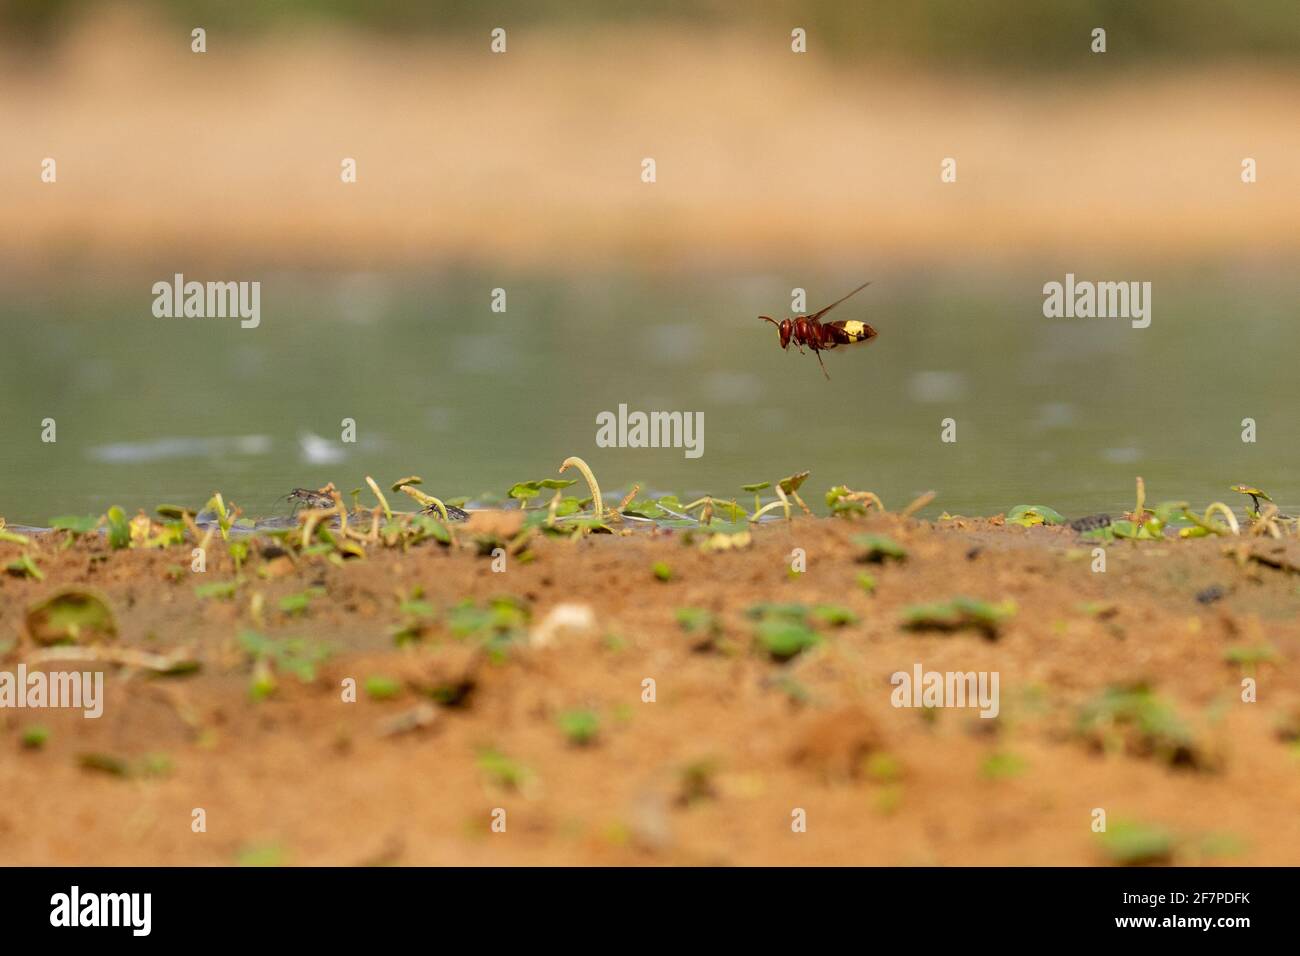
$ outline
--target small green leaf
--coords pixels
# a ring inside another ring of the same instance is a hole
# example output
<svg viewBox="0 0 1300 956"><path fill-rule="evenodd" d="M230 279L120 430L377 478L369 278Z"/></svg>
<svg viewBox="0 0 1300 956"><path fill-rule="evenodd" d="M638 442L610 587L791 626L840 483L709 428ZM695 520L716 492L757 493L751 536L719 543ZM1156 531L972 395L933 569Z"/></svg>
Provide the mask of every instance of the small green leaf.
<svg viewBox="0 0 1300 956"><path fill-rule="evenodd" d="M124 511L120 506L114 505L108 509L106 516L109 530L108 539L111 548L116 550L127 548L130 543L130 531L129 522Z"/></svg>
<svg viewBox="0 0 1300 956"><path fill-rule="evenodd" d="M952 631L968 627L980 630L988 637L996 637L1001 625L1016 613L1016 605L1011 601L1004 601L996 604L963 596L958 596L946 602L909 606L903 610L903 626L911 630L929 630Z"/></svg>
<svg viewBox="0 0 1300 956"><path fill-rule="evenodd" d="M519 790L528 782L532 775L526 767L493 748L486 748L479 750L476 761L480 770L491 783L508 790Z"/></svg>
<svg viewBox="0 0 1300 956"><path fill-rule="evenodd" d="M787 660L820 643L822 639L819 635L802 624L778 617L761 620L757 627L756 636L761 646L774 658L781 660Z"/></svg>
<svg viewBox="0 0 1300 956"><path fill-rule="evenodd" d="M286 863L286 855L282 848L276 845L267 845L245 848L239 852L237 858L237 865L244 867L283 867Z"/></svg>
<svg viewBox="0 0 1300 956"><path fill-rule="evenodd" d="M808 614L808 609L806 605L799 603L776 603L768 602L750 606L745 612L747 618L754 620L780 619L803 624L807 622Z"/></svg>
<svg viewBox="0 0 1300 956"><path fill-rule="evenodd" d="M1045 524L1050 525L1060 525L1066 523L1064 518L1060 513L1049 507L1040 505L1018 505L1006 513L1006 523L1029 527Z"/></svg>
<svg viewBox="0 0 1300 956"><path fill-rule="evenodd" d="M1027 763L1022 757L1008 752L999 751L992 754L982 762L980 770L981 775L988 779L998 780L1011 778L1022 774L1027 767Z"/></svg>
<svg viewBox="0 0 1300 956"><path fill-rule="evenodd" d="M589 745L597 736L599 729L599 718L594 712L587 710L572 710L560 714L557 720L561 730L567 739L572 743L579 746Z"/></svg>
<svg viewBox="0 0 1300 956"><path fill-rule="evenodd" d="M365 689L368 696L375 700L390 700L400 696L402 689L401 683L393 678L381 675L371 675L365 679Z"/></svg>
<svg viewBox="0 0 1300 956"><path fill-rule="evenodd" d="M833 627L840 627L851 624L856 623L858 619L857 615L850 609L835 605L817 605L812 609L812 614L815 620Z"/></svg>
<svg viewBox="0 0 1300 956"><path fill-rule="evenodd" d="M1167 862L1173 854L1174 839L1170 832L1163 828L1125 821L1115 821L1099 836L1103 849L1113 862L1122 865L1138 865Z"/></svg>
<svg viewBox="0 0 1300 956"><path fill-rule="evenodd" d="M130 775L130 765L125 759L111 754L101 753L84 753L78 756L78 764L84 769L124 778Z"/></svg>
<svg viewBox="0 0 1300 956"><path fill-rule="evenodd" d="M779 486L784 493L789 494L796 492L802 485L810 475L810 471L805 470L788 477L784 478L779 481Z"/></svg>
<svg viewBox="0 0 1300 956"><path fill-rule="evenodd" d="M100 519L93 515L80 516L72 515L62 515L50 519L50 527L56 530L65 530L77 535L93 532L97 528Z"/></svg>
<svg viewBox="0 0 1300 956"><path fill-rule="evenodd" d="M39 568L29 553L23 552L20 556L6 566L7 572L17 577L28 577L38 581L44 579L45 575Z"/></svg>
<svg viewBox="0 0 1300 956"><path fill-rule="evenodd" d="M887 560L902 561L906 560L908 553L906 549L891 538L883 535L867 534L855 536L853 540L863 551L856 560L865 563L883 563Z"/></svg>
<svg viewBox="0 0 1300 956"><path fill-rule="evenodd" d="M713 630L716 626L716 620L712 612L698 607L682 607L675 610L675 617L680 627L688 633L699 633Z"/></svg>
<svg viewBox="0 0 1300 956"><path fill-rule="evenodd" d="M239 580L230 580L228 581L217 581L195 586L195 595L201 599L213 598L222 599L229 599L233 598L240 584Z"/></svg>
<svg viewBox="0 0 1300 956"><path fill-rule="evenodd" d="M105 600L92 592L73 588L58 591L27 609L26 616L26 630L34 641L43 645L81 642L84 638L87 642L117 637L117 627L112 610Z"/></svg>

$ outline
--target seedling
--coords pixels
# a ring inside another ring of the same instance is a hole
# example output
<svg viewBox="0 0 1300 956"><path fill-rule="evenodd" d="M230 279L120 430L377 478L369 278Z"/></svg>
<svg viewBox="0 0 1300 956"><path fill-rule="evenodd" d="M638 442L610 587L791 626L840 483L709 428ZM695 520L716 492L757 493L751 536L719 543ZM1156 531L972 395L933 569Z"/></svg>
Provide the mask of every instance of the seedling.
<svg viewBox="0 0 1300 956"><path fill-rule="evenodd" d="M1005 520L1007 524L1019 525L1023 527L1031 527L1041 525L1061 525L1066 523L1064 518L1060 513L1049 507L1041 505L1017 505L1007 513Z"/></svg>
<svg viewBox="0 0 1300 956"><path fill-rule="evenodd" d="M205 506L205 510L210 509L216 514L218 527L223 540L228 540L230 531L236 522L241 511L236 507L228 508L220 492L215 492ZM109 514L110 531L111 533L113 518L111 508Z"/></svg>
<svg viewBox="0 0 1300 956"><path fill-rule="evenodd" d="M285 851L279 845L265 845L250 847L240 850L237 856L237 865L243 867L281 867L286 865L287 860Z"/></svg>
<svg viewBox="0 0 1300 956"><path fill-rule="evenodd" d="M127 760L112 754L97 753L83 753L78 756L78 764L82 769L123 778L130 776L130 766Z"/></svg>
<svg viewBox="0 0 1300 956"><path fill-rule="evenodd" d="M578 483L576 479L571 480L547 478L533 481L519 482L512 486L507 492L507 497L518 500L522 509L527 507L529 501L540 496L543 489L556 490L565 489Z"/></svg>
<svg viewBox="0 0 1300 956"><path fill-rule="evenodd" d="M754 493L754 512L760 511L760 501L759 492L772 488L771 482L767 481L748 484L742 486L743 491Z"/></svg>
<svg viewBox="0 0 1300 956"><path fill-rule="evenodd" d="M1229 663L1238 665L1247 670L1252 670L1261 664L1270 663L1276 660L1276 652L1271 646L1264 645L1253 647L1234 647L1227 649L1224 653L1224 660Z"/></svg>
<svg viewBox="0 0 1300 956"><path fill-rule="evenodd" d="M692 651L704 651L715 649L718 639L722 636L723 630L720 622L712 612L698 607L682 607L675 610L675 617L678 624L686 633L693 636Z"/></svg>
<svg viewBox="0 0 1300 956"><path fill-rule="evenodd" d="M904 775L903 765L897 757L887 752L879 751L870 754L863 760L863 771L866 777L876 783L889 784L894 784L900 781Z"/></svg>
<svg viewBox="0 0 1300 956"><path fill-rule="evenodd" d="M234 598L241 581L236 580L210 582L195 586L195 595L201 599L213 598L227 600Z"/></svg>
<svg viewBox="0 0 1300 956"><path fill-rule="evenodd" d="M31 540L26 536L9 530L5 528L5 520L0 516L0 541L16 544L26 547L31 544Z"/></svg>
<svg viewBox="0 0 1300 956"><path fill-rule="evenodd" d="M848 518L866 515L873 504L882 513L885 509L882 501L875 493L868 491L854 491L843 485L831 487L826 494L825 499L831 515Z"/></svg>
<svg viewBox="0 0 1300 956"><path fill-rule="evenodd" d="M325 594L325 589L320 587L312 587L301 592L284 596L279 600L279 609L283 612L292 616L296 616L305 614L312 600Z"/></svg>
<svg viewBox="0 0 1300 956"><path fill-rule="evenodd" d="M808 616L808 609L805 604L793 603L763 603L751 606L745 610L746 617L752 620L759 620L777 618L793 621L799 623L806 623Z"/></svg>
<svg viewBox="0 0 1300 956"><path fill-rule="evenodd" d="M1260 510L1260 499L1269 502L1273 501L1270 496L1260 489L1243 484L1238 484L1230 486L1230 490L1250 497L1252 502L1252 509L1249 510L1250 517L1254 518L1258 517Z"/></svg>
<svg viewBox="0 0 1300 956"><path fill-rule="evenodd" d="M1120 750L1142 758L1152 756L1171 765L1200 766L1206 760L1189 729L1170 704L1160 698L1144 683L1128 686L1113 686L1082 706L1077 719L1077 732L1096 747L1110 751Z"/></svg>
<svg viewBox="0 0 1300 956"><path fill-rule="evenodd" d="M25 577L37 580L43 580L45 576L29 553L25 551L17 558L6 565L6 571L11 575L17 577Z"/></svg>
<svg viewBox="0 0 1300 956"><path fill-rule="evenodd" d="M43 748L50 738L50 730L42 725L33 725L24 729L21 738L22 748L30 750L38 750Z"/></svg>
<svg viewBox="0 0 1300 956"><path fill-rule="evenodd" d="M818 605L813 608L812 613L814 619L821 623L834 627L841 627L858 622L857 614L850 609L836 605Z"/></svg>
<svg viewBox="0 0 1300 956"><path fill-rule="evenodd" d="M532 772L526 767L493 748L483 748L478 751L476 762L480 770L490 783L502 789L516 792L522 790L532 778Z"/></svg>
<svg viewBox="0 0 1300 956"><path fill-rule="evenodd" d="M988 756L982 763L980 769L981 776L987 779L994 780L1006 779L1018 776L1024 772L1027 766L1026 761L1017 755L1003 751L998 751Z"/></svg>
<svg viewBox="0 0 1300 956"><path fill-rule="evenodd" d="M117 626L112 610L105 600L93 592L70 588L58 591L27 609L25 620L26 631L36 643L44 645L88 643L115 638L117 634Z"/></svg>
<svg viewBox="0 0 1300 956"><path fill-rule="evenodd" d="M594 712L587 710L572 710L560 714L556 720L562 732L569 742L576 746L587 746L595 740L599 730L599 718Z"/></svg>
<svg viewBox="0 0 1300 956"><path fill-rule="evenodd" d="M873 563L882 564L889 560L901 562L907 559L908 553L904 547L887 536L874 534L867 534L854 536L854 543L862 550L857 559L860 563Z"/></svg>
<svg viewBox="0 0 1300 956"><path fill-rule="evenodd" d="M398 608L404 619L392 631L393 640L399 647L419 640L424 636L431 620L437 615L434 607L423 599L424 593L422 588L416 587L410 592L410 596L404 598L399 594Z"/></svg>
<svg viewBox="0 0 1300 956"><path fill-rule="evenodd" d="M588 485L594 507L594 517L598 520L603 520L605 515L604 505L599 486L590 468L583 459L576 457L571 457L564 459L558 471L562 473L572 466L582 474Z"/></svg>
<svg viewBox="0 0 1300 956"><path fill-rule="evenodd" d="M367 677L364 684L367 695L374 700L390 700L400 696L402 686L397 680L383 675L372 675Z"/></svg>
<svg viewBox="0 0 1300 956"><path fill-rule="evenodd" d="M139 776L147 778L160 778L170 776L174 770L174 762L168 754L151 753L145 755L141 760L138 770Z"/></svg>
<svg viewBox="0 0 1300 956"><path fill-rule="evenodd" d="M86 534L93 533L104 519L91 515L82 516L64 515L51 518L49 524L52 529L66 531L72 539Z"/></svg>
<svg viewBox="0 0 1300 956"><path fill-rule="evenodd" d="M484 607L477 607L472 600L467 599L450 609L447 616L447 624L453 636L458 639L471 639L481 644L495 661L503 659L512 644L523 642L527 639L527 629L531 614L525 601L509 596L492 598Z"/></svg>
<svg viewBox="0 0 1300 956"><path fill-rule="evenodd" d="M987 639L995 639L1004 623L1014 616L1016 609L1014 601L1009 600L993 603L963 596L958 596L946 602L909 606L903 610L903 627L914 631L933 630L950 632L966 628L978 629Z"/></svg>
<svg viewBox="0 0 1300 956"><path fill-rule="evenodd" d="M803 684L788 674L781 674L771 683L787 697L791 704L801 707L811 701L811 694Z"/></svg>
<svg viewBox="0 0 1300 956"><path fill-rule="evenodd" d="M250 552L250 543L246 540L233 541L228 544L228 551L235 567L236 574L239 574L245 561L246 561Z"/></svg>
<svg viewBox="0 0 1300 956"><path fill-rule="evenodd" d="M775 617L761 620L756 628L755 634L759 643L774 660L786 661L821 642L822 637L803 624L781 617Z"/></svg>
<svg viewBox="0 0 1300 956"><path fill-rule="evenodd" d="M121 506L114 505L107 510L105 517L108 528L108 541L111 548L117 550L129 547L131 540L130 524Z"/></svg>
<svg viewBox="0 0 1300 956"><path fill-rule="evenodd" d="M678 802L688 806L697 802L715 798L716 792L714 781L718 768L717 762L710 758L704 758L685 765L679 775L679 783Z"/></svg>
<svg viewBox="0 0 1300 956"><path fill-rule="evenodd" d="M671 580L673 576L672 568L665 562L660 561L654 563L651 570L655 578L662 582L667 582Z"/></svg>
<svg viewBox="0 0 1300 956"><path fill-rule="evenodd" d="M1111 823L1099 837L1103 850L1113 863L1124 866L1168 863L1173 855L1175 840L1171 833L1163 828L1139 823L1118 820Z"/></svg>
<svg viewBox="0 0 1300 956"><path fill-rule="evenodd" d="M777 485L778 489L797 503L806 515L812 516L811 511L799 495L798 490L810 475L810 471L805 470L780 480Z"/></svg>
<svg viewBox="0 0 1300 956"><path fill-rule="evenodd" d="M254 662L255 670L259 664L264 664L278 671L289 673L304 683L313 683L317 675L317 666L329 657L331 652L328 647L304 638L269 638L251 630L243 630L238 639L241 646Z"/></svg>

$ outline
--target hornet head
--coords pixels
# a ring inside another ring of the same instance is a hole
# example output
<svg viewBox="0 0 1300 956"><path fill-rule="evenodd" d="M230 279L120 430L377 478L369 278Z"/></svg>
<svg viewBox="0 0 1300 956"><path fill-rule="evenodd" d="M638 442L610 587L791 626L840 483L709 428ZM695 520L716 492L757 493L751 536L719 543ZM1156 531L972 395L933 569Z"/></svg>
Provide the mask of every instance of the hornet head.
<svg viewBox="0 0 1300 956"><path fill-rule="evenodd" d="M772 318L765 316L760 316L759 319L769 322L777 327L779 331L780 344L783 349L787 349L791 339L793 324L791 320L787 318L778 323Z"/></svg>

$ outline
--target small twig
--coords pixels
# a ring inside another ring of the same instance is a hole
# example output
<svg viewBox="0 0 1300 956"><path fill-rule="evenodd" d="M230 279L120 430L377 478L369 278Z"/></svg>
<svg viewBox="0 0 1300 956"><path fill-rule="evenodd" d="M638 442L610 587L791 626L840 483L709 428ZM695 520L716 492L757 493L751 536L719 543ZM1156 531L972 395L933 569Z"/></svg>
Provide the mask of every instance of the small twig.
<svg viewBox="0 0 1300 956"><path fill-rule="evenodd" d="M193 659L180 653L163 655L124 648L98 647L86 647L70 645L63 645L35 651L24 658L27 663L41 663L54 660L65 661L101 662L117 664L164 673L174 670L178 664L185 663Z"/></svg>
<svg viewBox="0 0 1300 956"><path fill-rule="evenodd" d="M908 505L900 512L900 516L904 518L909 518L918 511L925 507L933 501L936 496L935 491L929 491L919 496Z"/></svg>
<svg viewBox="0 0 1300 956"><path fill-rule="evenodd" d="M634 484L632 488L619 504L617 511L621 513L626 509L635 498L640 489L640 484Z"/></svg>

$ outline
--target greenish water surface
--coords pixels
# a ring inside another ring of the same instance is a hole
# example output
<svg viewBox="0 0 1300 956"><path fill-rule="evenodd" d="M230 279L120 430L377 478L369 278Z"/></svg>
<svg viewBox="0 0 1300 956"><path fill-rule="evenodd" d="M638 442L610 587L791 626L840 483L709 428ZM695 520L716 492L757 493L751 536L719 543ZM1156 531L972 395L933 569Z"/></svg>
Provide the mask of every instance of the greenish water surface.
<svg viewBox="0 0 1300 956"><path fill-rule="evenodd" d="M1300 507L1300 448L1297 409L1300 351L1296 274L1277 269L1132 268L1079 278L1152 280L1152 324L1139 331L1123 319L1045 319L1042 283L1063 280L1067 267L1051 265L997 273L974 269L809 276L549 277L441 273L424 275L193 274L187 278L261 280L261 323L244 330L235 319L155 319L151 283L171 276L10 283L0 312L0 513L12 523L45 523L52 515L100 513L109 505L201 504L216 489L254 515L274 511L287 490L333 482L346 493L371 473L382 485L415 472L441 497L503 492L515 481L551 476L565 456L585 457L610 492L636 481L655 491L739 495L741 485L811 469L809 502L834 483L876 491L892 508L931 488L939 493L928 513L994 514L1019 503L1049 504L1069 516L1131 507L1135 475L1145 477L1149 500L1240 501L1226 486L1241 481L1264 487L1287 511ZM868 320L880 332L876 341L827 354L828 382L813 356L780 352L776 331L755 316L789 314L791 287L804 286L814 310L866 279L876 281L830 317ZM703 451L597 447L597 415L622 404L632 410L704 413ZM490 311L491 289L507 289L507 312ZM340 441L345 418L356 422L356 442ZM1257 441L1241 441L1245 418L1255 420ZM41 441L45 419L55 419L56 442ZM955 421L956 442L941 441L944 419Z"/></svg>

